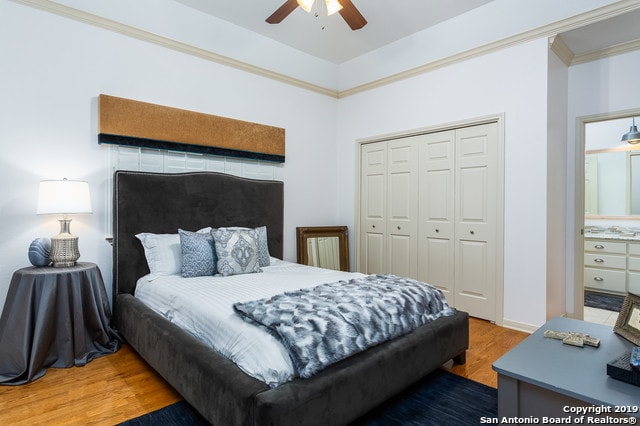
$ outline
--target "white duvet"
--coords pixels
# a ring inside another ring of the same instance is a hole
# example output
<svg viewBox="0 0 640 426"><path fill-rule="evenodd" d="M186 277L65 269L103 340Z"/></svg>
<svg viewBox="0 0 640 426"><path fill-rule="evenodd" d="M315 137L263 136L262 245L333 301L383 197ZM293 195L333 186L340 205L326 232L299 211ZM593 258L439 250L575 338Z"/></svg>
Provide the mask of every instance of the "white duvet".
<svg viewBox="0 0 640 426"><path fill-rule="evenodd" d="M262 268L264 272L224 277L207 277L184 278L174 275L151 278L147 276L138 279L135 296L149 307L237 364L243 371L273 387L292 379L294 375L292 362L284 346L274 337L262 329L246 322L234 311L233 304L273 296L284 292L352 278L363 277L363 274L329 270L306 266L271 258L271 266Z"/></svg>

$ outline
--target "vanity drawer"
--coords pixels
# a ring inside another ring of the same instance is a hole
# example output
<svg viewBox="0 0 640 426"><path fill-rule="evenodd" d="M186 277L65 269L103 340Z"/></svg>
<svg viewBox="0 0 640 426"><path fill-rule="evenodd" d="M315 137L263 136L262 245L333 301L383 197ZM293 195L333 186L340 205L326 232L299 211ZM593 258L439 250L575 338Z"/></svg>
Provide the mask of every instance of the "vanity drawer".
<svg viewBox="0 0 640 426"><path fill-rule="evenodd" d="M584 253L584 266L589 266L601 268L607 268L626 269L626 261L627 257L623 255L600 254L598 253Z"/></svg>
<svg viewBox="0 0 640 426"><path fill-rule="evenodd" d="M629 255L635 255L640 256L640 243L630 243L632 242L628 243Z"/></svg>
<svg viewBox="0 0 640 426"><path fill-rule="evenodd" d="M629 272L628 275L627 291L631 293L638 294L640 294L640 272Z"/></svg>
<svg viewBox="0 0 640 426"><path fill-rule="evenodd" d="M628 268L629 270L638 271L640 272L640 257L630 256L628 258Z"/></svg>
<svg viewBox="0 0 640 426"><path fill-rule="evenodd" d="M603 252L617 254L626 254L627 246L626 242L615 242L600 240L584 240L584 250L587 252Z"/></svg>
<svg viewBox="0 0 640 426"><path fill-rule="evenodd" d="M614 292L625 293L626 291L626 271L609 270L593 268L585 268L584 273L584 287Z"/></svg>

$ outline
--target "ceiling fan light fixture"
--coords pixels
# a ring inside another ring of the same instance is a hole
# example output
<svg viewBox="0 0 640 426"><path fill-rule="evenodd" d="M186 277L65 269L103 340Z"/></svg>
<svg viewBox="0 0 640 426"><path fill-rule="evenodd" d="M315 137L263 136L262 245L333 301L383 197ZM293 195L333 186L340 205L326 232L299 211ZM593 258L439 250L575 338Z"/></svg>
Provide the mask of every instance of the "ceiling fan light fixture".
<svg viewBox="0 0 640 426"><path fill-rule="evenodd" d="M315 0L297 0L298 5L304 10L307 12L310 12Z"/></svg>
<svg viewBox="0 0 640 426"><path fill-rule="evenodd" d="M635 116L633 119L632 125L630 128L629 132L623 135L621 140L622 142L626 142L630 144L636 144L640 143L640 133L638 130L637 126L635 124Z"/></svg>
<svg viewBox="0 0 640 426"><path fill-rule="evenodd" d="M324 13L324 10L321 11L317 9L326 9L327 14L331 15L338 11L351 30L359 30L368 23L353 3L349 0L324 0L324 6L320 7L316 5L316 10L313 15L317 18ZM277 24L281 22L295 10L299 7L309 13L314 6L315 0L286 0L277 10L264 20L270 24ZM323 23L322 28L326 28Z"/></svg>
<svg viewBox="0 0 640 426"><path fill-rule="evenodd" d="M337 12L338 12L344 7L337 1L339 0L325 0L325 2L327 10L327 15L330 16Z"/></svg>

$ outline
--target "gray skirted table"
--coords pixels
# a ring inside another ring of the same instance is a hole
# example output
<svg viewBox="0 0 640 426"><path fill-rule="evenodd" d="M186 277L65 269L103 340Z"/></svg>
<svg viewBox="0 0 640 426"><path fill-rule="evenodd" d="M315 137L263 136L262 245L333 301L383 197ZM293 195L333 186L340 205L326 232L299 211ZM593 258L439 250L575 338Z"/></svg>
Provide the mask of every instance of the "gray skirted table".
<svg viewBox="0 0 640 426"><path fill-rule="evenodd" d="M74 366L82 366L96 357L116 352L120 346L119 336L110 326L110 310L102 276L98 266L92 263L79 263L73 267L60 268L46 267L29 267L18 270L13 275L0 321L0 384L11 385L24 384L44 376L47 368L68 368Z"/></svg>

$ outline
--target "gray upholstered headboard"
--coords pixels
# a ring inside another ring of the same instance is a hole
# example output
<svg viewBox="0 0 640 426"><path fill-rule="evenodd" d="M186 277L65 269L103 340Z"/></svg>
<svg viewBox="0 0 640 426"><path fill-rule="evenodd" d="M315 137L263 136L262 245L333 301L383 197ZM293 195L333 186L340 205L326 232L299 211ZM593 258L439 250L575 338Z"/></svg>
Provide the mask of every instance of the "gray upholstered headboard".
<svg viewBox="0 0 640 426"><path fill-rule="evenodd" d="M240 226L251 227L266 225L270 254L281 259L283 255L283 220L284 194L282 182L250 179L214 172L158 173L127 171L115 171L114 178L113 238L113 285L114 297L120 293L133 293L138 278L149 272L141 243L134 235L142 232L161 233L177 233L178 228L195 230L207 227Z"/></svg>

